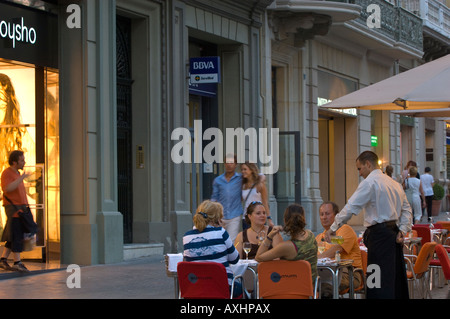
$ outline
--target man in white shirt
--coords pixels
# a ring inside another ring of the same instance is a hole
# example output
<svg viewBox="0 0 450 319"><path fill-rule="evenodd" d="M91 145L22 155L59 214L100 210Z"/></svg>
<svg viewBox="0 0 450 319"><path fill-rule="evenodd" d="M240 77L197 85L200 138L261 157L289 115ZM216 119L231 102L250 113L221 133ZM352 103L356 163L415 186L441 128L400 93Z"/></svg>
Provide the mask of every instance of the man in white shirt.
<svg viewBox="0 0 450 319"><path fill-rule="evenodd" d="M434 194L433 188L434 180L433 176L430 174L431 170L430 167L426 167L425 170L425 174L421 175L420 178L422 185L425 197L426 204L428 217L429 221L432 215L432 202Z"/></svg>
<svg viewBox="0 0 450 319"><path fill-rule="evenodd" d="M378 156L369 150L360 154L356 161L356 165L360 175L364 178L341 212L335 217L335 221L327 232L326 236L332 236L337 229L350 219L352 215L357 215L365 208L364 226L367 228L364 234L364 242L368 250L368 265L374 264L379 266L380 272L380 287L368 288L367 299L400 299L409 297L403 250L403 235L411 230L412 218L412 211L405 193L400 184L382 172L378 165Z"/></svg>

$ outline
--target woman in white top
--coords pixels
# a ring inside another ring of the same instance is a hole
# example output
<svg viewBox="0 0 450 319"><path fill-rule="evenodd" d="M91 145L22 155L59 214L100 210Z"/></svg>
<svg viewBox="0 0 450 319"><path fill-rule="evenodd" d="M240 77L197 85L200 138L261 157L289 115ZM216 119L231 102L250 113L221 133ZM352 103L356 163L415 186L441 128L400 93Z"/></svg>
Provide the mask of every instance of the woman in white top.
<svg viewBox="0 0 450 319"><path fill-rule="evenodd" d="M268 202L268 194L267 189L262 177L259 173L256 164L248 162L244 162L246 163L241 164L241 172L243 180L242 191L242 197L244 201L244 212L243 217L244 219L247 212L247 209L250 203L258 201L262 202L265 208L269 226L274 226L271 218L270 213ZM243 225L244 230L249 227L244 220Z"/></svg>
<svg viewBox="0 0 450 319"><path fill-rule="evenodd" d="M409 202L412 208L415 222L416 223L420 222L422 215L422 209L421 196L423 199L423 203L425 203L424 194L423 196L423 191L420 179L417 178L417 167L411 166L408 171L409 175L405 180L405 192L407 196Z"/></svg>

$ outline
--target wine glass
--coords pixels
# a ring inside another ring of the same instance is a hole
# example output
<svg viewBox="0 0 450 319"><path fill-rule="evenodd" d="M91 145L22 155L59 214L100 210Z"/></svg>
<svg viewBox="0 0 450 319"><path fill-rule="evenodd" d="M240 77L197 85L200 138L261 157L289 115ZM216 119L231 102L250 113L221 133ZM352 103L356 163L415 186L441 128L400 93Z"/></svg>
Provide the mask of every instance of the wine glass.
<svg viewBox="0 0 450 319"><path fill-rule="evenodd" d="M319 254L322 254L325 250L325 243L323 240L318 246L318 250Z"/></svg>
<svg viewBox="0 0 450 319"><path fill-rule="evenodd" d="M246 259L248 262L248 254L251 250L251 243L249 242L244 242L243 245L243 249L246 254Z"/></svg>

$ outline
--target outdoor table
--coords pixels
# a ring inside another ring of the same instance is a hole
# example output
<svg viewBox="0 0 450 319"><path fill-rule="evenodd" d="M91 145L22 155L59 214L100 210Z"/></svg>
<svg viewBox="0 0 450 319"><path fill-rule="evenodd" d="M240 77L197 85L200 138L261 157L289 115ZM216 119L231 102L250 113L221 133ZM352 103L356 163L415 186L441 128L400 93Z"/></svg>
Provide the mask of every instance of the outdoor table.
<svg viewBox="0 0 450 319"><path fill-rule="evenodd" d="M409 252L409 254L413 254L413 247L415 246L419 247L418 248L416 253L418 254L420 247L419 245L421 244L422 237L406 237L405 239L404 237L404 242L403 242L405 246Z"/></svg>
<svg viewBox="0 0 450 319"><path fill-rule="evenodd" d="M436 238L438 243L440 244L444 244L443 243L444 236L446 236L448 232L448 230L446 229L430 229L430 234L432 239L435 238Z"/></svg>
<svg viewBox="0 0 450 319"><path fill-rule="evenodd" d="M345 268L347 268L349 273L349 295L352 300L354 297L353 274L353 260L349 259L344 259L340 261L342 262L337 263L333 260L328 258L318 259L317 268L319 273L322 271L327 271L331 273L332 277L333 299L339 299L339 278L341 271Z"/></svg>
<svg viewBox="0 0 450 319"><path fill-rule="evenodd" d="M240 259L237 264L230 264L230 267L233 272L234 276L240 276L238 275L244 276L244 274L248 271L250 271L253 277L253 290L256 294L256 298L259 299L258 278L257 273L257 269L258 263L256 260L252 260ZM244 280L245 282L245 277Z"/></svg>
<svg viewBox="0 0 450 319"><path fill-rule="evenodd" d="M179 285L177 271L177 263L183 261L183 255L184 254L180 253L178 254L169 254L165 255L165 259L166 271L168 277L172 277L174 280L174 289L175 299L179 299Z"/></svg>

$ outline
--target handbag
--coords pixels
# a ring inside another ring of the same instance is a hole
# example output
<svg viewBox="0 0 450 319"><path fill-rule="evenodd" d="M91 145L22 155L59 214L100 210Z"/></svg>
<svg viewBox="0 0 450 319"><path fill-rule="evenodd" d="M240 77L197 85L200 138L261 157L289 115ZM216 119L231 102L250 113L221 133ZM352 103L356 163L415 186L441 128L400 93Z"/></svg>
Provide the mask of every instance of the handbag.
<svg viewBox="0 0 450 319"><path fill-rule="evenodd" d="M8 201L16 210L19 216L24 232L27 233L34 235L38 232L38 226L34 220L33 216L29 207L28 205L25 210L22 210L17 207L9 198L4 195L3 195Z"/></svg>
<svg viewBox="0 0 450 319"><path fill-rule="evenodd" d="M25 235L23 241L23 251L31 251L35 248L36 244L36 239L34 235L31 236Z"/></svg>

